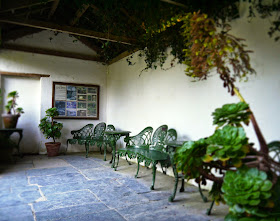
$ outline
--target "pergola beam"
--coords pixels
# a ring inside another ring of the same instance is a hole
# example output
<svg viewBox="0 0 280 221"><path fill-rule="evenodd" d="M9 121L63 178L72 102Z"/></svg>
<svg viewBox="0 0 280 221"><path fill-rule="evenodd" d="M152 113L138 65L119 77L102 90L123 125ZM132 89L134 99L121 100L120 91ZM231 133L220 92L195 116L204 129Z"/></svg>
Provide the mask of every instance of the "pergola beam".
<svg viewBox="0 0 280 221"><path fill-rule="evenodd" d="M102 62L104 61L99 58L100 57L76 53L68 52L57 51L48 49L39 48L24 46L20 45L8 44L3 44L3 49L19 51L24 52L40 54L47 55L63 57L78 59L93 61Z"/></svg>
<svg viewBox="0 0 280 221"><path fill-rule="evenodd" d="M73 26L78 22L81 17L86 11L89 7L89 5L87 4L83 4L85 5L81 5L83 6L79 9L77 11L74 18L70 21L70 25Z"/></svg>
<svg viewBox="0 0 280 221"><path fill-rule="evenodd" d="M24 26L28 27L37 28L45 30L49 30L75 35L91 38L98 39L126 44L130 45L136 40L130 38L119 36L112 35L107 33L103 33L97 32L90 30L74 27L69 26L65 25L61 25L48 22L39 21L31 20L23 21L19 19L0 18L0 22L5 23Z"/></svg>
<svg viewBox="0 0 280 221"><path fill-rule="evenodd" d="M50 19L55 12L57 8L60 1L61 0L54 0L52 7L48 15L48 20L50 20Z"/></svg>
<svg viewBox="0 0 280 221"><path fill-rule="evenodd" d="M30 8L31 7L40 5L55 1L56 0L47 0L43 1L33 1L31 4L30 1L26 1L26 4L20 4L12 2L11 1L11 6L4 8L1 9L0 14L2 13L9 12L9 11L13 13L16 10L27 8ZM17 5L14 4L19 4Z"/></svg>
<svg viewBox="0 0 280 221"><path fill-rule="evenodd" d="M189 8L185 5L171 0L162 0L160 1L164 2L175 5L180 7L187 8Z"/></svg>

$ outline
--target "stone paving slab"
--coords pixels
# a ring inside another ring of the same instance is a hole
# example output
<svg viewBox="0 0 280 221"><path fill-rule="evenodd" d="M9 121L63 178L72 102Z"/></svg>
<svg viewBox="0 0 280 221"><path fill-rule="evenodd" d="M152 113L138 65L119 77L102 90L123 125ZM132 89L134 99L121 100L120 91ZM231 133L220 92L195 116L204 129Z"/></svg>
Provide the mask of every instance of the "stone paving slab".
<svg viewBox="0 0 280 221"><path fill-rule="evenodd" d="M65 219L59 219L59 221L95 221L126 221L117 211L113 210L109 210L105 212L104 212L88 214L80 215L82 216L69 217ZM141 220L143 221L143 219Z"/></svg>
<svg viewBox="0 0 280 221"><path fill-rule="evenodd" d="M46 201L44 201L38 202L33 205L35 213L36 212L51 210L58 209L68 207L79 205L89 204L94 202L98 202L98 200L90 191L86 190L81 190L77 191L71 192L57 194L49 195L46 199Z"/></svg>
<svg viewBox="0 0 280 221"><path fill-rule="evenodd" d="M36 212L36 217L37 221L43 221L56 220L64 218L71 219L71 217L75 217L98 212L102 212L106 213L108 209L108 207L104 205L105 204L98 202L100 203L92 203L84 205L81 205L63 208L50 210L44 211Z"/></svg>
<svg viewBox="0 0 280 221"><path fill-rule="evenodd" d="M37 169L27 170L26 172L27 176L42 176L51 175L67 173L75 173L78 171L72 167L68 166L68 167L49 168Z"/></svg>
<svg viewBox="0 0 280 221"><path fill-rule="evenodd" d="M109 168L104 168L106 167L100 168L100 165L99 168L94 168L83 170L81 170L81 173L87 177L87 178L92 179L109 178L120 178L124 176L114 172L113 169Z"/></svg>
<svg viewBox="0 0 280 221"><path fill-rule="evenodd" d="M31 208L29 205L16 205L18 206L13 206L9 207L0 208L0 221L34 221L34 220ZM2 204L0 204L1 206L2 207Z"/></svg>
<svg viewBox="0 0 280 221"><path fill-rule="evenodd" d="M123 177L116 180L118 181L118 182L128 187L134 191L139 194L140 193L146 193L151 192L150 187L147 186L141 183L137 180L134 178L125 177L124 179Z"/></svg>
<svg viewBox="0 0 280 221"><path fill-rule="evenodd" d="M111 208L119 208L126 207L132 205L150 202L147 198L136 193L129 188L123 185L119 186L111 187L101 190L92 190L98 197L104 203Z"/></svg>
<svg viewBox="0 0 280 221"><path fill-rule="evenodd" d="M29 180L30 184L36 184L41 186L54 185L59 184L70 183L74 181L79 182L85 181L86 179L84 176L77 172L76 173L72 173L58 174L45 176L33 177L29 177Z"/></svg>

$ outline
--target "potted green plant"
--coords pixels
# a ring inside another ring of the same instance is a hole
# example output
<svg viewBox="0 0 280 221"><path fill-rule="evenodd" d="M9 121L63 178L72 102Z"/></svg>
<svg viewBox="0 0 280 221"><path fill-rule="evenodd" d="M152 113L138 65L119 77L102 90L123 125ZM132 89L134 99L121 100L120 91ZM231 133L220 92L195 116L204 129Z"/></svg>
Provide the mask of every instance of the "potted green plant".
<svg viewBox="0 0 280 221"><path fill-rule="evenodd" d="M44 135L46 139L52 138L53 140L53 142L49 142L45 143L46 149L47 149L47 153L49 157L56 156L59 154L59 151L61 144L60 142L56 142L55 138L56 139L57 139L61 137L61 129L63 128L63 124L56 121L54 121L54 117L58 116L60 114L59 113L55 106L54 108L50 108L47 110L46 111L46 117L42 118L40 122L39 127L41 131Z"/></svg>
<svg viewBox="0 0 280 221"><path fill-rule="evenodd" d="M11 91L7 96L7 98L11 98L10 99L5 107L7 114L2 114L4 125L5 128L16 128L16 127L18 120L22 113L24 113L23 108L19 107L17 107L17 105L16 101L19 96L17 91Z"/></svg>

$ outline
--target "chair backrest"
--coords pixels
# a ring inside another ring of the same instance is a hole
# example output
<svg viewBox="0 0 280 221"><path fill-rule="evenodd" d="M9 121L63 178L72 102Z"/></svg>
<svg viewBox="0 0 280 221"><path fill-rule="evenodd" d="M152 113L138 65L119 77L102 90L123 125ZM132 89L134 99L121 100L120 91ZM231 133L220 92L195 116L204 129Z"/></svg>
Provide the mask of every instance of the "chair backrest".
<svg viewBox="0 0 280 221"><path fill-rule="evenodd" d="M108 125L107 124L106 130L109 131L115 131L115 129L114 125L110 125L112 124Z"/></svg>
<svg viewBox="0 0 280 221"><path fill-rule="evenodd" d="M153 130L153 128L151 127L146 127L138 134L134 136L129 137L124 140L127 144L127 146L135 146L133 147L148 146L151 142L151 138Z"/></svg>
<svg viewBox="0 0 280 221"><path fill-rule="evenodd" d="M167 131L167 135L165 139L165 143L173 141L176 141L177 139L177 133L175 129L170 129Z"/></svg>
<svg viewBox="0 0 280 221"><path fill-rule="evenodd" d="M95 126L94 131L94 132L93 136L96 137L102 137L104 136L104 132L106 127L106 123L102 122L100 123L99 123Z"/></svg>
<svg viewBox="0 0 280 221"><path fill-rule="evenodd" d="M152 137L151 144L152 146L165 145L165 140L167 133L168 127L167 125L163 125L159 127L158 127L154 133Z"/></svg>
<svg viewBox="0 0 280 221"><path fill-rule="evenodd" d="M93 135L93 131L94 125L92 124L88 124L86 125L82 128L78 130L75 130L71 131L71 134L73 134L73 139L90 139Z"/></svg>

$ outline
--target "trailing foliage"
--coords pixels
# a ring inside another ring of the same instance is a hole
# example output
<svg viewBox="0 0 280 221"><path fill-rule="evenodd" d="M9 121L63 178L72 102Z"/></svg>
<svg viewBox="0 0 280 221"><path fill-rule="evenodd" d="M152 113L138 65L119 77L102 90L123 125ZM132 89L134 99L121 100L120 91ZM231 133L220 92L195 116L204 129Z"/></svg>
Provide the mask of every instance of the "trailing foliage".
<svg viewBox="0 0 280 221"><path fill-rule="evenodd" d="M59 115L58 111L57 110L55 106L54 108L50 108L47 110L46 111L46 117L42 118L40 122L39 127L41 131L44 135L46 139L52 138L54 143L56 142L55 139L61 137L61 129L63 128L63 124L53 120L53 118Z"/></svg>

